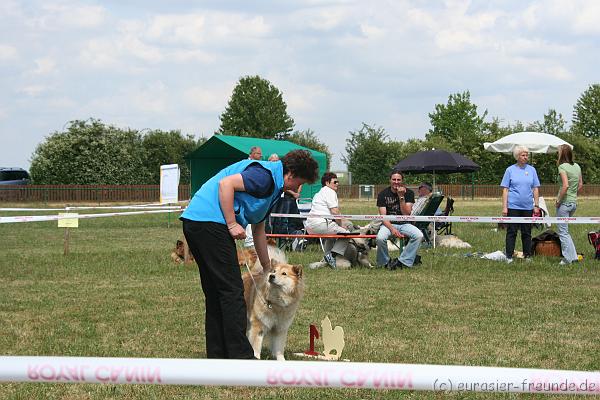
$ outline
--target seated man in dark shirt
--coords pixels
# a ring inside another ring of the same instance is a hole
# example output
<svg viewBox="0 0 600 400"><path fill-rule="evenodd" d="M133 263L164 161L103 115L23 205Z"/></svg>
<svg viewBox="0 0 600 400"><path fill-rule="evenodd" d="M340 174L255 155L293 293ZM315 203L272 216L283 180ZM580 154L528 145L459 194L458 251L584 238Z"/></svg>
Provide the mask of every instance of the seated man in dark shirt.
<svg viewBox="0 0 600 400"><path fill-rule="evenodd" d="M378 232L376 240L377 244L377 265L392 269L407 267L412 267L415 263L419 246L423 238L422 232L415 226L408 222L394 223L388 220L384 220ZM393 170L390 174L390 186L379 193L377 199L377 205L380 215L411 215L412 207L415 201L414 196L414 192L403 185L403 175L401 171L397 170ZM398 259L390 260L387 244L387 239L392 235L399 238L402 235L407 236L409 240L408 244L404 247Z"/></svg>

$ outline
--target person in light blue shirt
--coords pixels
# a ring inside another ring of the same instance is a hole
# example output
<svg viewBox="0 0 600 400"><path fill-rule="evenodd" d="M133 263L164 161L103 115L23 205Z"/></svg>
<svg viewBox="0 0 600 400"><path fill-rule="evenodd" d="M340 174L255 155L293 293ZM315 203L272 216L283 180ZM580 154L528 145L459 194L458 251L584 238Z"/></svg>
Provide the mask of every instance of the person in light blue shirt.
<svg viewBox="0 0 600 400"><path fill-rule="evenodd" d="M516 146L513 151L513 155L517 162L506 169L500 186L503 188L502 201L503 206L502 215L512 217L531 217L535 211L539 213L539 189L540 183L538 178L536 169L528 163L529 151L527 147L523 146ZM515 247L517 232L520 228L523 251L525 258L531 257L531 229L532 225L528 223L520 224L509 223L507 228L506 239L506 255L508 264L513 261L513 255Z"/></svg>
<svg viewBox="0 0 600 400"><path fill-rule="evenodd" d="M318 173L318 164L306 150L293 150L286 154L281 161L272 162L251 160L243 160L226 167L204 183L195 194L181 217L185 238L198 265L202 289L205 296L205 330L207 358L232 359L254 359L254 352L246 336L247 320L243 284L238 263L235 240L245 239L247 225L251 224L255 249L264 272L271 269L264 226L266 217L284 190L296 190L303 183L316 181Z"/></svg>

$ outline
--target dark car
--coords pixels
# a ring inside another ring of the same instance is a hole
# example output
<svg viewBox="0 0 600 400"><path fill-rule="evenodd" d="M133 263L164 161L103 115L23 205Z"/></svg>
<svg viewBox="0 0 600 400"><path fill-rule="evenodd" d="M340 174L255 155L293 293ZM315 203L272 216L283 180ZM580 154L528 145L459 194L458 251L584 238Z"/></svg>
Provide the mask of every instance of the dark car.
<svg viewBox="0 0 600 400"><path fill-rule="evenodd" d="M0 185L26 185L30 183L30 178L29 173L25 170L21 168L10 168L0 167Z"/></svg>

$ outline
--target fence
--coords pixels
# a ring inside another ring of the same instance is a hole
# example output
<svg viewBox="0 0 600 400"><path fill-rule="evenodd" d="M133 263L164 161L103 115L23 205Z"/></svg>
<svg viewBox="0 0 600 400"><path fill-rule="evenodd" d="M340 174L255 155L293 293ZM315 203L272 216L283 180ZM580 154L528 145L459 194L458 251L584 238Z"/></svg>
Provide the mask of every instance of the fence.
<svg viewBox="0 0 600 400"><path fill-rule="evenodd" d="M62 203L86 203L133 202L148 203L160 201L160 189L159 185L19 185L7 185L5 186L0 186L0 202L36 202L51 203L55 202ZM184 200L189 199L190 193L190 189L189 185L179 185L179 199Z"/></svg>
<svg viewBox="0 0 600 400"><path fill-rule="evenodd" d="M20 186L14 185L1 185L0 190L0 202L79 203L93 203L130 202L149 203L159 201L160 193L159 185L24 185ZM502 189L497 185L458 185L442 184L437 187L443 194L465 199L470 198L492 198L501 199ZM355 199L361 198L359 191L359 185L341 185L338 190L338 198ZM543 184L540 189L540 195L552 198L558 193L559 185L553 184ZM600 197L600 185L586 184L579 196ZM190 185L179 185L179 200L185 200L190 198ZM374 185L373 196L375 196L388 185ZM409 186L415 191L415 187Z"/></svg>
<svg viewBox="0 0 600 400"><path fill-rule="evenodd" d="M456 198L495 198L500 199L502 195L502 188L498 185L479 185L441 184L436 187L445 195L449 195ZM341 185L338 189L338 197L353 199L364 198L364 193L360 197L359 189L359 185ZM546 197L555 197L561 185L553 184L543 184L540 188L540 195ZM579 196L600 197L600 185L590 184L586 184L583 188ZM374 185L373 196L376 197L379 192L389 185ZM417 186L408 185L416 194Z"/></svg>

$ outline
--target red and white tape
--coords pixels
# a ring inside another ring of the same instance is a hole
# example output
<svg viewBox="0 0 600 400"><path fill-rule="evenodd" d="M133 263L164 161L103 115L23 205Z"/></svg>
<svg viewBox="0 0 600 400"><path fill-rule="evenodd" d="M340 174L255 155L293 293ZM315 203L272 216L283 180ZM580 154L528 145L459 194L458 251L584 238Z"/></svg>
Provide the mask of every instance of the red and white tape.
<svg viewBox="0 0 600 400"><path fill-rule="evenodd" d="M332 363L312 361L291 361L223 360L75 357L37 357L3 356L0 360L0 382L81 383L187 385L221 385L244 386L343 388L472 392L591 394L600 395L600 372L464 366L423 365L419 364L349 363Z"/></svg>
<svg viewBox="0 0 600 400"><path fill-rule="evenodd" d="M136 211L115 213L89 214L79 214L76 218L82 219L101 218L105 217L124 216L147 214L165 213L180 212L184 210L180 209L167 209L165 210L162 209L158 210ZM51 221L63 219L72 219L72 216L50 215L43 216L24 216L4 217L0 217L0 224L5 223L34 222Z"/></svg>
<svg viewBox="0 0 600 400"><path fill-rule="evenodd" d="M310 214L285 214L273 213L270 217L295 218L324 218L328 219L335 218L342 218L352 220L364 220L368 221L381 220L388 220L396 222L454 222L481 223L556 223L579 224L600 224L600 217L493 217L471 216L416 216L394 215L349 215L343 214L332 216L333 215ZM82 219L158 213L179 212L184 210L177 206L168 206L157 209L153 207L132 207L135 209L143 209L143 211L137 211L117 213L89 214L81 214L77 217ZM0 223L34 222L47 221L51 221L70 217L66 217L55 215L48 215L44 216L26 216L0 217ZM126 205L121 208L131 208ZM70 211L78 208L69 208ZM20 211L27 209L17 209ZM34 209L37 211L43 209Z"/></svg>
<svg viewBox="0 0 600 400"><path fill-rule="evenodd" d="M479 223L557 223L580 224L596 224L600 223L600 217L496 217L474 216L423 216L401 215L350 215L342 214L338 215L306 214L285 214L273 213L270 217L297 218L317 218L334 219L364 220L368 221L377 220L388 220L396 222L419 222L423 221L428 222L456 222Z"/></svg>

